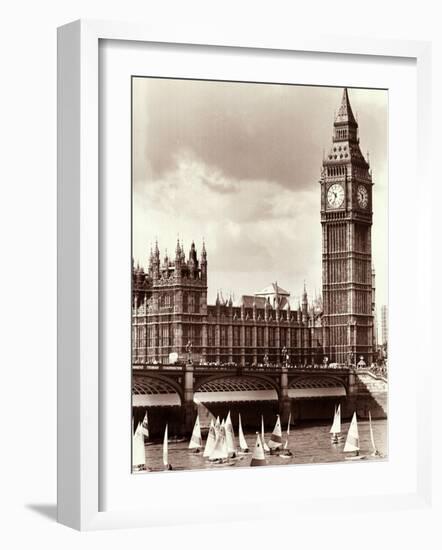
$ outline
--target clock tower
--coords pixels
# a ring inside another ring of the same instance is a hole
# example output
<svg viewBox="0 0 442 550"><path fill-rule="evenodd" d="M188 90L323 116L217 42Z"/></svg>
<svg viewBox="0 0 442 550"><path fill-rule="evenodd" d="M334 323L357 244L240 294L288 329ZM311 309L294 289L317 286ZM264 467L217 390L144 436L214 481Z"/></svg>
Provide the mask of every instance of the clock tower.
<svg viewBox="0 0 442 550"><path fill-rule="evenodd" d="M367 365L371 364L373 356L372 266L371 228L372 224L372 181L370 168L359 147L358 124L352 112L346 87L343 92L342 101L334 123L332 145L328 155L324 158L320 181L321 193L322 259L324 348L330 362L347 363L357 363L362 355Z"/></svg>

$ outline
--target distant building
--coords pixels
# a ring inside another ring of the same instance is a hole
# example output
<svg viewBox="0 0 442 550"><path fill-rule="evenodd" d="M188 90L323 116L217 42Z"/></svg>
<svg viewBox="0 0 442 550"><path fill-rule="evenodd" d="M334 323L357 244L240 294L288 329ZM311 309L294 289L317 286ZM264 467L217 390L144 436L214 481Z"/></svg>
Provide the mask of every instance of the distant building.
<svg viewBox="0 0 442 550"><path fill-rule="evenodd" d="M388 309L387 305L383 305L381 308L381 325L382 341L382 345L384 345L388 343Z"/></svg>
<svg viewBox="0 0 442 550"><path fill-rule="evenodd" d="M239 305L234 305L231 297L226 300L219 292L214 305L207 305L207 252L203 244L200 262L193 242L187 260L181 244L177 242L174 262L166 256L162 263L157 245L151 255L148 272L139 267L133 268L133 363L168 362L169 354L175 352L183 359L187 359L186 346L191 341L193 361L208 363L235 363L239 365L280 362L282 357L282 348L286 348L292 364L319 363L322 359L321 322L322 310L316 301L309 304L306 287L303 292L302 301L293 312L290 305L290 293L279 286L276 282L253 294L241 296Z"/></svg>

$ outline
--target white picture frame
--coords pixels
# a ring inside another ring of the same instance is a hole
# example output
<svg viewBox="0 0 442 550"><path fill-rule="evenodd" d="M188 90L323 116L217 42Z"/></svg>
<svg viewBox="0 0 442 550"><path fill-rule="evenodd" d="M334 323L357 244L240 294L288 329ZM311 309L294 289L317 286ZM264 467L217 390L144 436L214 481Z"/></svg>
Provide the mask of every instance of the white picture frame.
<svg viewBox="0 0 442 550"><path fill-rule="evenodd" d="M100 459L100 308L101 293L100 284L100 234L99 119L99 46L101 40L171 44L237 48L243 51L254 50L293 51L339 55L414 59L417 67L417 130L419 182L423 193L429 196L430 183L428 170L429 126L431 111L429 92L430 66L430 44L423 42L367 40L350 37L305 38L301 35L281 36L268 42L265 37L246 38L224 31L218 36L207 37L202 29L198 35L188 36L185 29L168 37L142 25L96 21L76 21L60 28L58 32L58 448L58 521L73 528L84 530L124 527L135 527L206 520L205 516L194 511L191 516L171 505L167 518L161 505L155 510L130 506L131 502L122 502L120 508L103 511L100 501L101 466ZM302 512L325 510L331 506L357 506L361 511L376 506L378 510L384 509L427 506L431 496L431 473L428 446L423 444L429 436L427 423L430 413L430 402L424 387L429 385L431 362L425 360L429 336L422 326L419 351L422 355L421 375L416 382L417 415L411 424L416 427L416 487L412 492L377 495L303 499ZM261 500L251 505L246 498L223 515L223 520L259 518L265 503L264 493ZM417 277L427 292L430 286L429 247L422 246ZM431 242L429 219L422 208L418 215L418 231L420 242ZM275 469L269 469L267 476L276 476ZM290 504L292 498L288 494L284 500ZM182 483L177 476L174 483ZM188 476L202 475L191 472Z"/></svg>

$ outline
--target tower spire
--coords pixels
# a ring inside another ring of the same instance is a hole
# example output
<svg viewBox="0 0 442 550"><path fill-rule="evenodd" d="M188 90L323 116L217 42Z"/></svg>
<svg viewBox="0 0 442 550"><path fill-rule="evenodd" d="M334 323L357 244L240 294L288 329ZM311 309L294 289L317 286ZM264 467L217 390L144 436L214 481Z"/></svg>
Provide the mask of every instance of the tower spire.
<svg viewBox="0 0 442 550"><path fill-rule="evenodd" d="M343 94L340 107L337 115L335 119L335 124L351 124L357 127L358 125L353 113L350 103L348 93L347 87L344 87Z"/></svg>

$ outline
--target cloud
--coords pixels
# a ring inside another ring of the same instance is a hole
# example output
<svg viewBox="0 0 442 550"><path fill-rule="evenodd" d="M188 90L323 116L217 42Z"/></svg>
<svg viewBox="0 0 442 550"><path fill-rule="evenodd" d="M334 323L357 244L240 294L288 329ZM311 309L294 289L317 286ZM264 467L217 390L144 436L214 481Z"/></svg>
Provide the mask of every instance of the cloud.
<svg viewBox="0 0 442 550"><path fill-rule="evenodd" d="M178 233L188 248L193 238L200 249L203 237L207 245L209 265L209 292L212 298L217 288L230 288L237 294L250 293L275 280L296 295L301 291L304 278L311 292L321 284L321 232L319 206L319 178L323 152L331 145L333 114L339 106L343 89L139 78L134 80L133 158L134 162L134 257L145 265L150 244L157 236L162 250L174 251ZM386 203L387 189L387 93L382 91L350 90L350 100L359 122L362 151L370 150L370 159L376 184L374 188L376 209L373 237L379 299L386 301L387 275L387 258L384 243L387 225Z"/></svg>

